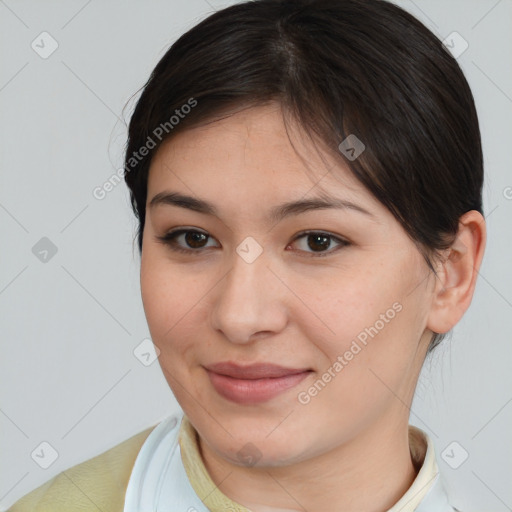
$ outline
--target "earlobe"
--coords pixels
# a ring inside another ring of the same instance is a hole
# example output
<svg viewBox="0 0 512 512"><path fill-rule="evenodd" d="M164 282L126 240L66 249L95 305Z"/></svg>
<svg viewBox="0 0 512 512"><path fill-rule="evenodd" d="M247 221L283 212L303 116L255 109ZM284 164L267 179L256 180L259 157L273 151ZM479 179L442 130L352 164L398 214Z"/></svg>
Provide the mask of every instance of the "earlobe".
<svg viewBox="0 0 512 512"><path fill-rule="evenodd" d="M439 333L446 333L456 325L470 305L473 295L479 270L484 253L486 238L486 231L485 220L479 212L472 210L463 215L459 220L459 229L456 237L440 264L427 325L430 330Z"/></svg>

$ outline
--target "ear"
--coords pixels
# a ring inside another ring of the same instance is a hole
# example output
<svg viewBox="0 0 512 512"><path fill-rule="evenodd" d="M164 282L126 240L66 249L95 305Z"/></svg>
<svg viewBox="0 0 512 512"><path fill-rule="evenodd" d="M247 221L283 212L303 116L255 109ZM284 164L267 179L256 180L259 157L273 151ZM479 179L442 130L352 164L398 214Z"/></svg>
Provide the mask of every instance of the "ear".
<svg viewBox="0 0 512 512"><path fill-rule="evenodd" d="M427 324L427 328L436 333L446 333L456 325L470 305L473 295L479 270L484 252L486 240L486 229L485 220L479 212L472 210L463 215L459 220L459 229L454 242L450 248L446 250L447 254L436 270L439 275L436 279L435 288Z"/></svg>

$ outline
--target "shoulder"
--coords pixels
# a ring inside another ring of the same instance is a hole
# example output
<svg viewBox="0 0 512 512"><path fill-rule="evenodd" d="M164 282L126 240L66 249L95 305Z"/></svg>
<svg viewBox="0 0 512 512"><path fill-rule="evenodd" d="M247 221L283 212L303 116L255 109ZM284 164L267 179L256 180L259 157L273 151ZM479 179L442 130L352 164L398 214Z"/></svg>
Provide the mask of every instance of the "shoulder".
<svg viewBox="0 0 512 512"><path fill-rule="evenodd" d="M135 460L144 442L157 425L154 425L100 454L60 473L39 487L24 496L9 508L7 512L53 512L73 510L77 511L102 510L111 512L123 510L125 492Z"/></svg>

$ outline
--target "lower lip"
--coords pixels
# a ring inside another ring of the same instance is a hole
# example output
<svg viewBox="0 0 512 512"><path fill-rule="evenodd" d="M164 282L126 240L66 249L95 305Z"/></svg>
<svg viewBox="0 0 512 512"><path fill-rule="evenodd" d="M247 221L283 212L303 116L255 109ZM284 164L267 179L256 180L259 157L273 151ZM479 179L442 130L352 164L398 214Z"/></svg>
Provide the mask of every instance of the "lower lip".
<svg viewBox="0 0 512 512"><path fill-rule="evenodd" d="M240 404L252 404L261 403L269 400L283 392L297 385L311 373L310 371L276 378L267 378L250 380L248 379L238 379L215 373L211 371L207 370L211 382L213 386L220 395L227 399Z"/></svg>

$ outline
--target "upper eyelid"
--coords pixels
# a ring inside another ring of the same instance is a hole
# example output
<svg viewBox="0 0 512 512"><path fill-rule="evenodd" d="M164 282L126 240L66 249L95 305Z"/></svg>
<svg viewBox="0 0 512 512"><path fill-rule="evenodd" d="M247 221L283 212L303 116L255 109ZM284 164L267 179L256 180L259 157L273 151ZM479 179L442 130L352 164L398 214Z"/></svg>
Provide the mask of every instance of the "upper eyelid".
<svg viewBox="0 0 512 512"><path fill-rule="evenodd" d="M339 235L334 234L328 231L318 230L306 230L298 233L293 239L293 241L303 236L306 236L310 234L324 234L332 238L344 243L349 243L349 240Z"/></svg>
<svg viewBox="0 0 512 512"><path fill-rule="evenodd" d="M218 240L208 232L202 230L198 228L177 228L172 230L168 231L162 236L157 238L162 239L168 239L171 241L170 237L173 236L172 241L173 241L179 236L189 232L195 232L200 233L206 235L208 239L212 239L216 241L216 242L220 244ZM193 249L187 248L193 251ZM198 253L198 250L194 251Z"/></svg>

